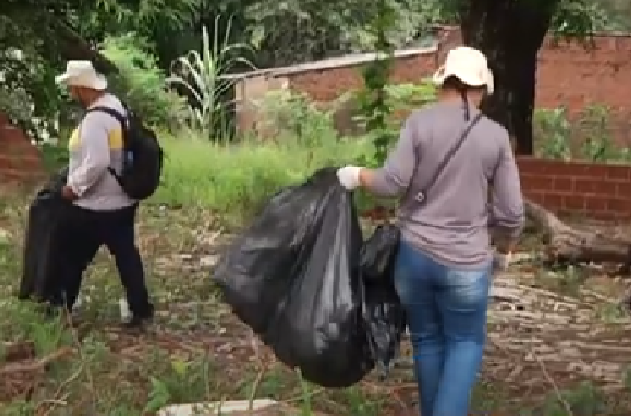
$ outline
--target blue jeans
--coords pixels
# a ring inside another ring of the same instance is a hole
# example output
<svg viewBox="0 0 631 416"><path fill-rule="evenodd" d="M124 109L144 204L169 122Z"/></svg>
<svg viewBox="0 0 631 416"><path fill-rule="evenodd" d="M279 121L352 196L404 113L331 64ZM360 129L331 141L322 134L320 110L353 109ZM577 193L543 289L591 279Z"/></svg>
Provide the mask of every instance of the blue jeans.
<svg viewBox="0 0 631 416"><path fill-rule="evenodd" d="M395 276L396 289L408 315L408 321L414 356L414 367L419 389L421 416L467 416L471 391L475 383L482 360L486 334L486 320L489 291L493 264L483 266L476 270L459 269L440 264L407 243L402 242L397 258Z"/></svg>

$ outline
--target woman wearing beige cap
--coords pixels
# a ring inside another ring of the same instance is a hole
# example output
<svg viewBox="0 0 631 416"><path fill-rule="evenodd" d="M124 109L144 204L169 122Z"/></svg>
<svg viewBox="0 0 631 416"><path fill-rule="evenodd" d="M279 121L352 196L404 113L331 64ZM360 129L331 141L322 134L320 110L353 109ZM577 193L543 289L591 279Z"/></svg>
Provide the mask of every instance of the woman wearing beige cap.
<svg viewBox="0 0 631 416"><path fill-rule="evenodd" d="M412 113L404 124L398 142L381 169L371 169L349 166L337 170L340 183L349 190L362 186L373 193L383 196L400 196L398 222L402 239L396 266L395 283L401 302L406 308L414 354L414 367L418 382L421 416L464 416L468 415L470 394L481 365L486 335L486 318L494 255L490 244L489 223L504 231L506 244L498 249L496 264L507 268L510 253L523 227L524 212L518 172L506 129L480 113L479 106L484 95L493 93L493 77L483 53L470 47L458 47L450 51L443 66L434 74L434 83L440 87L438 102ZM494 193L489 211L488 192L490 184Z"/></svg>

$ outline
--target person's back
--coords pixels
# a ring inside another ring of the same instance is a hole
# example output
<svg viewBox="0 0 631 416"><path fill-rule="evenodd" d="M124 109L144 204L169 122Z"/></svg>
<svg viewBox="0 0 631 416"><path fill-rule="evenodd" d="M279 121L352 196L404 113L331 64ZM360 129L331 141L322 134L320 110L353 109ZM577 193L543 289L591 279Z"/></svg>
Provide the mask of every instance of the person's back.
<svg viewBox="0 0 631 416"><path fill-rule="evenodd" d="M397 255L395 278L397 293L406 311L413 349L422 416L467 416L470 396L482 360L486 335L486 318L493 268L493 257L489 242L490 215L495 230L503 231L506 245L499 250L508 254L519 237L525 219L518 172L506 130L496 123L480 115L478 109L484 94L493 92L493 80L484 55L473 48L459 47L449 52L445 64L434 76L435 83L440 87L438 103L413 113L405 123L396 146L390 153L383 167L375 170L349 166L337 170L340 183L349 190L362 186L379 195L401 197L398 220L402 238ZM493 200L489 202L489 185L493 188ZM507 255L498 258L505 267Z"/></svg>
<svg viewBox="0 0 631 416"><path fill-rule="evenodd" d="M514 174L506 173L503 164L503 157L510 157L511 151L507 131L497 123L483 116L471 130L457 151L433 184L428 182L445 156L456 143L471 121L464 119L462 102L441 102L413 113L407 121L412 132L418 161L406 195L401 201L400 222L403 239L424 250L441 263L466 267L475 267L488 261L490 256L488 225L488 189L497 171L502 176L498 179L514 190L512 200L505 202L511 212L519 219L519 212L522 208L519 180ZM414 197L427 188L426 201L420 206ZM471 119L479 112L475 108L470 108ZM400 162L393 159L390 163L400 166Z"/></svg>
<svg viewBox="0 0 631 416"><path fill-rule="evenodd" d="M123 208L134 205L136 201L132 199L125 193L112 174L102 175L104 168L111 168L121 174L124 154L123 149L123 127L118 120L108 113L101 111L89 111L98 108L106 108L114 110L123 116L126 116L126 111L121 101L114 95L108 92L100 96L87 107L87 111L77 128L72 134L69 142L70 158L70 177L75 180L84 178L90 186L82 196L82 197L72 202L80 207L96 211L109 211ZM107 142L91 139L103 134L107 135ZM91 180L90 176L99 174L96 180Z"/></svg>

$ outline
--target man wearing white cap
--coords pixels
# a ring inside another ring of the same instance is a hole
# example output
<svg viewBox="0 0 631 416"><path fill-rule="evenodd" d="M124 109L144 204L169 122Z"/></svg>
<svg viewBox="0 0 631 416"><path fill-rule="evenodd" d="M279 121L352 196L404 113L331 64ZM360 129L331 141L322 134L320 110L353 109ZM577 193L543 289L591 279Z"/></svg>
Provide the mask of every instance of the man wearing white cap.
<svg viewBox="0 0 631 416"><path fill-rule="evenodd" d="M120 185L115 175L122 172L124 153L124 129L121 123L126 117L125 107L117 97L107 91L107 79L97 72L90 61L69 61L65 72L56 78L57 83L67 87L71 96L87 110L78 127L73 131L68 144L70 155L68 181L62 192L63 197L72 202L69 214L63 222L62 245L67 258L63 260L64 274L65 305L70 311L78 297L83 273L102 245L106 246L115 259L132 316L129 325L138 326L153 316L153 306L149 301L145 280L142 260L135 244L134 225L138 202L127 195Z"/></svg>
<svg viewBox="0 0 631 416"><path fill-rule="evenodd" d="M493 267L493 250L490 246L489 226L490 218L506 236L505 246L500 247L499 265L506 268L510 252L520 234L524 221L524 210L518 172L506 129L481 114L479 107L484 95L493 93L493 77L483 53L471 47L458 47L449 52L444 65L434 74L434 81L440 89L437 103L412 113L404 124L397 144L380 170L348 166L337 170L340 183L349 190L362 186L377 194L385 196L401 196L398 216L401 238L395 272L395 285L401 302L406 309L419 388L421 415L426 416L465 416L469 414L469 397L482 361L486 332L486 314ZM488 208L489 184L493 189L492 213Z"/></svg>

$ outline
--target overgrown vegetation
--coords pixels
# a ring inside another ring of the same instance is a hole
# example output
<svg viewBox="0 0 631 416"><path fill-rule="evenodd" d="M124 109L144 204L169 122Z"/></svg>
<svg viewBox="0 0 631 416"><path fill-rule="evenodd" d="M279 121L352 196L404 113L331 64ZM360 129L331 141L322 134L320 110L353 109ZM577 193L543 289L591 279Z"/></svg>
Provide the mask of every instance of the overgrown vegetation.
<svg viewBox="0 0 631 416"><path fill-rule="evenodd" d="M389 85L390 57L394 48L424 42L430 23L448 22L472 12L464 1L311 2L248 2L185 0L171 2L101 0L94 9L79 1L40 2L9 0L0 11L0 50L3 75L0 79L0 109L48 142L43 146L52 169L66 163L64 137L80 112L52 82L67 58L90 58L110 73L113 89L159 130L167 155L163 184L155 197L142 210L138 236L158 310L157 327L143 336L119 331L117 301L121 293L113 263L101 254L85 278L84 299L76 322L65 316L46 321L35 306L17 302L12 295L20 275L26 199L13 193L0 195L0 319L0 414L8 416L64 415L79 411L97 415L136 416L151 414L169 403L274 397L292 409L287 414L320 415L399 415L417 396L410 368L397 369L386 383L371 379L353 388L330 392L304 382L297 373L278 365L264 348L254 353L247 332L221 302L209 276L220 250L278 188L301 181L319 167L357 163L377 167L398 135L401 120L411 109L432 101L436 92L429 83ZM570 270L561 276L523 270L509 282L527 298L542 300L525 306L542 315L534 329L517 313L507 316L501 308L492 310L489 325L492 351L474 399L474 410L500 415L628 415L631 386L619 358L631 351L620 345L610 357L604 349L594 356L599 344L629 342L615 325L628 319L609 294L580 272ZM385 57L363 67L364 88L347 93L329 107L316 104L303 95L287 90L273 91L255 105L260 111L259 130L245 138L233 131L235 73L253 68L297 63L348 52L378 50ZM570 121L564 109L536 111L534 125L537 152L544 157L621 162L630 161L629 151L616 146L609 126L608 109L594 105ZM553 30L583 34L595 29L623 27L627 22L600 2L566 0L555 2ZM349 107L354 134L340 135L336 111ZM600 331L575 332L558 310L569 307L572 318ZM563 345L578 342L588 353L572 356ZM581 363L590 360L609 373L588 372ZM495 342L515 337L517 346L497 347ZM600 296L598 306L588 299L587 292ZM100 45L101 54L92 53L89 43ZM361 197L361 206L374 203ZM603 395L601 384L610 389Z"/></svg>
<svg viewBox="0 0 631 416"><path fill-rule="evenodd" d="M151 288L160 310L156 331L142 337L118 331L117 301L121 293L113 263L102 254L85 278L84 299L74 330L68 329L67 317L46 322L33 306L18 303L10 294L16 288L19 271L24 202L12 194L3 196L0 205L0 258L2 269L0 280L6 291L0 303L3 365L12 372L0 384L0 413L8 415L34 415L47 409L59 416L73 408L90 408L96 414L139 416L143 410L151 414L167 404L202 401L270 397L285 401L294 408L287 413L371 415L397 414L416 397L410 368L398 369L386 383L370 380L354 388L341 391L326 391L301 381L299 375L274 362L269 353L252 354L248 333L221 303L208 275L222 244L280 187L299 181L319 166L346 164L373 154L374 144L370 135L354 138L337 137L331 115L303 98L284 94L284 101L274 95L276 117L292 121L292 115L301 115L302 136L289 127L277 140L245 140L235 143L217 141L212 144L200 138L161 134L168 157L163 185L153 201L142 210L139 232L140 245L147 263ZM605 395L595 380L578 383L554 363L530 361L500 352L489 352L494 367L486 369L474 398L474 409L498 414L551 416L573 414L597 415L622 414L629 409L628 391L624 389ZM564 276L537 275L533 282L512 276L511 280L534 286L556 296L566 296L583 306L584 290L603 290L575 271L569 271ZM410 106L408 99L430 101L434 91L430 85L385 87L389 111ZM600 325L613 338L618 324L628 319L611 300L605 307L593 307L589 325ZM507 384L504 377L513 372L517 361L531 379L551 377L527 395L514 391L527 387L519 378ZM489 326L491 335L504 333L506 324L492 311ZM536 309L551 315L550 323L559 318L555 301L546 300ZM610 367L621 366L616 359L600 354L599 361L614 360ZM543 343L564 342L552 337L542 334ZM47 369L33 360L52 360ZM567 342L575 336L564 327ZM550 393L549 383L553 383L560 391ZM546 297L539 291L534 298ZM515 354L534 354L527 350ZM596 129L589 136L598 137ZM526 337L539 337L529 332Z"/></svg>
<svg viewBox="0 0 631 416"><path fill-rule="evenodd" d="M610 124L608 107L598 105L593 105L587 107L571 121L568 117L567 109L562 107L550 110L546 109L536 110L534 120L536 155L540 157L567 160L580 160L601 163L628 163L631 159L631 149L616 142Z"/></svg>

